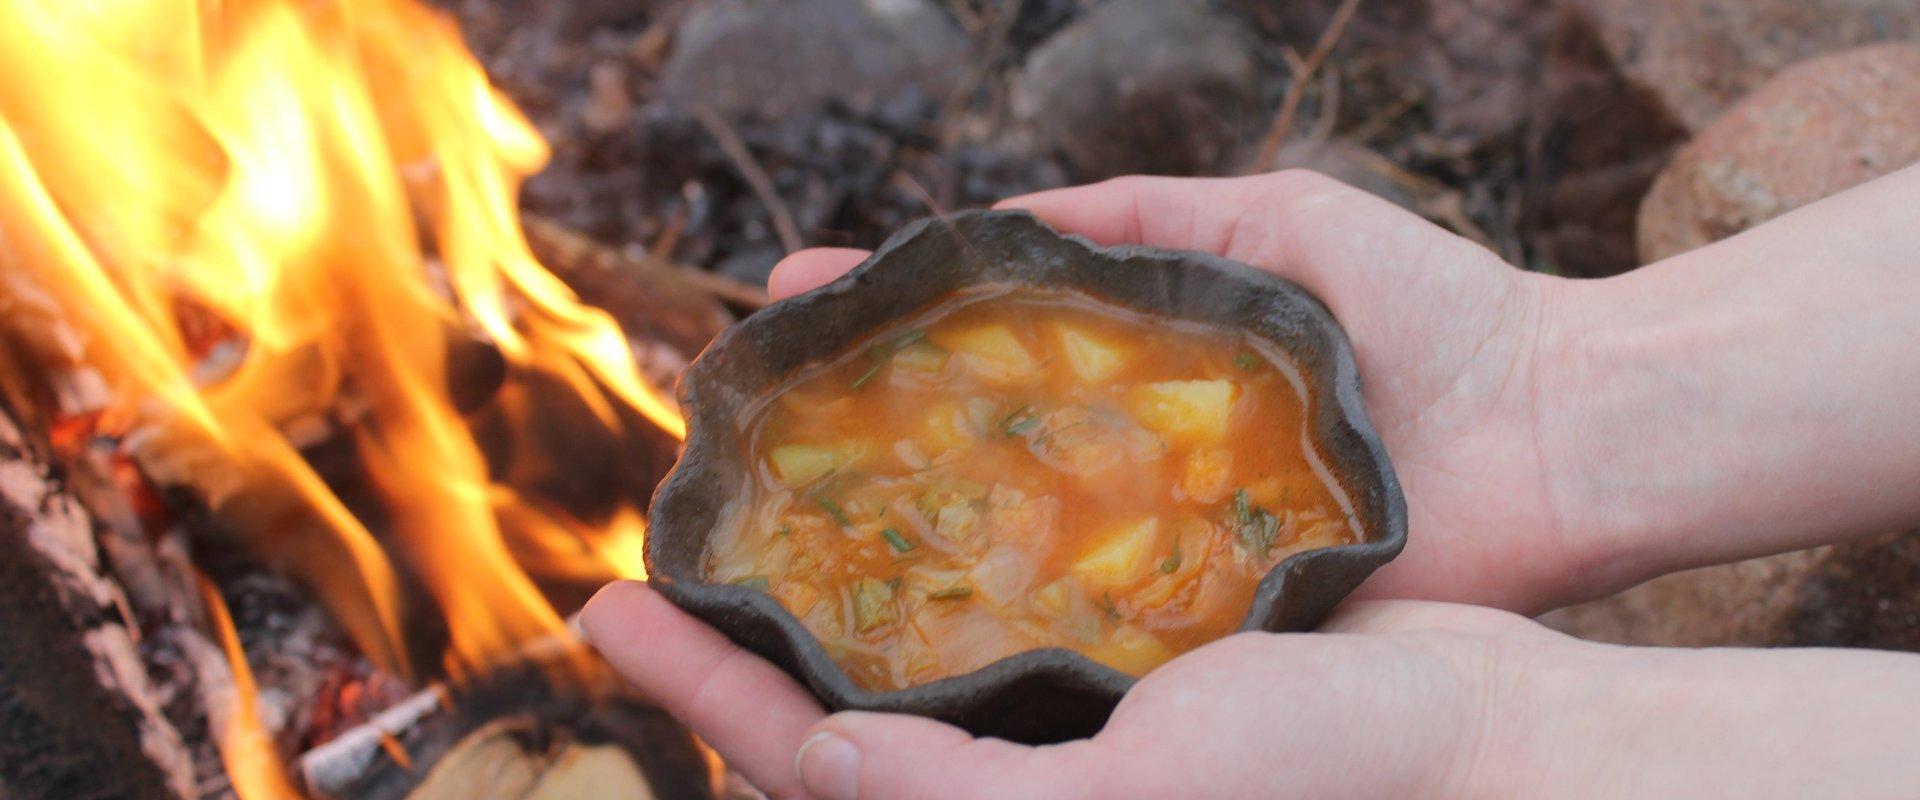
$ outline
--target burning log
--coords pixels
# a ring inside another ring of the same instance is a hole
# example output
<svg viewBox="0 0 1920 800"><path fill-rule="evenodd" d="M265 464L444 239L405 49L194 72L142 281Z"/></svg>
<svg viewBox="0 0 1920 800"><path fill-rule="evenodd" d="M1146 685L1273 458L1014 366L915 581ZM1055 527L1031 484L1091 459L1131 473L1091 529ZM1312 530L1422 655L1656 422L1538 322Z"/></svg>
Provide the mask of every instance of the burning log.
<svg viewBox="0 0 1920 800"><path fill-rule="evenodd" d="M43 444L28 440L9 410L0 415L0 773L7 780L1 795L25 797L175 798L196 796L192 758L176 727L168 721L139 655L140 633L129 615L127 598L103 567L95 537L95 520L61 482Z"/></svg>
<svg viewBox="0 0 1920 800"><path fill-rule="evenodd" d="M716 796L716 777L705 753L686 731L657 709L624 694L597 664L585 684L550 679L551 662L545 671L530 665L500 670L480 684L457 691L443 684L430 687L300 756L295 769L308 796L317 800L419 800L579 796L696 798ZM580 654L572 640L556 638L529 644L528 658L543 661ZM566 787L589 787L591 792L568 792Z"/></svg>

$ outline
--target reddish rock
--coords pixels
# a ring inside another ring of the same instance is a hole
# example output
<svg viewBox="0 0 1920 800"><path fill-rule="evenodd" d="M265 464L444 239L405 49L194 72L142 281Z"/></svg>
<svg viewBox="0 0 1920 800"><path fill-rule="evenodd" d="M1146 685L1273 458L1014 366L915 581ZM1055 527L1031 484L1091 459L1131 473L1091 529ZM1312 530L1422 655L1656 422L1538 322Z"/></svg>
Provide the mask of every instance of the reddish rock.
<svg viewBox="0 0 1920 800"><path fill-rule="evenodd" d="M1893 44L1860 48L1793 66L1727 112L1678 153L1657 178L1639 213L1638 240L1641 259L1650 262L1716 241L1798 207L1888 173L1920 159L1920 44Z"/></svg>
<svg viewBox="0 0 1920 800"><path fill-rule="evenodd" d="M1674 149L1741 97L1795 61L1859 45L1920 37L1920 2L1900 0L1568 0L1548 50L1528 150L1531 201L1526 225L1530 240L1544 260L1573 275L1608 275L1627 270L1637 264L1634 227L1640 199Z"/></svg>
<svg viewBox="0 0 1920 800"><path fill-rule="evenodd" d="M1816 56L1861 45L1920 37L1920 3L1906 0L1570 0L1573 7L1587 12L1609 53L1614 55L1621 71L1636 84L1654 92L1680 123L1692 131L1702 129L1728 107L1789 65Z"/></svg>

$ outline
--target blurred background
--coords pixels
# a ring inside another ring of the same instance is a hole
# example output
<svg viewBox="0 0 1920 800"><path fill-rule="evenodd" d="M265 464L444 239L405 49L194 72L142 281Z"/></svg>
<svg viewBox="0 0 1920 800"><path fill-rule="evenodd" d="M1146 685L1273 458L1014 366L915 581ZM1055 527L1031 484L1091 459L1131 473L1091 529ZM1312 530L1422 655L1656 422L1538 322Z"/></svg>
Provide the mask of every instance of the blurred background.
<svg viewBox="0 0 1920 800"><path fill-rule="evenodd" d="M607 580L644 577L645 503L686 435L672 382L714 334L765 305L767 273L785 254L811 246L874 247L905 222L1043 189L1133 174L1236 176L1294 167L1320 171L1394 202L1528 270L1580 278L1609 277L1705 244L1920 159L1920 2L1894 0L121 0L82 3L0 0L0 528L0 798L756 798L758 794L682 727L606 672L566 621ZM1920 533L1892 531L1844 545L1674 575L1545 620L1583 638L1657 645L1815 645L1920 649Z"/></svg>

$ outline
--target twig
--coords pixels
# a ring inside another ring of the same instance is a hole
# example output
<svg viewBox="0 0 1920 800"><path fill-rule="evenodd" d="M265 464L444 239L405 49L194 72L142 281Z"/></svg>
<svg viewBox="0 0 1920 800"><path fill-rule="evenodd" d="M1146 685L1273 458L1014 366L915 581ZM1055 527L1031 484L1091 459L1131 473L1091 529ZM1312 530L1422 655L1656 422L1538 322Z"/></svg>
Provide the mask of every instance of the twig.
<svg viewBox="0 0 1920 800"><path fill-rule="evenodd" d="M769 213L776 232L786 252L790 253L803 249L805 245L791 212L777 192L769 175L754 157L740 137L720 115L708 106L700 105L693 109L694 116L716 141Z"/></svg>
<svg viewBox="0 0 1920 800"><path fill-rule="evenodd" d="M1283 97L1281 106L1270 129L1262 141L1251 172L1268 172L1293 123L1306 87L1340 39L1358 7L1360 0L1343 0L1308 56L1296 67Z"/></svg>
<svg viewBox="0 0 1920 800"><path fill-rule="evenodd" d="M1326 66L1322 71L1320 113L1314 129L1309 135L1310 140L1317 143L1323 143L1329 139L1337 126L1341 102L1341 71L1338 64Z"/></svg>
<svg viewBox="0 0 1920 800"><path fill-rule="evenodd" d="M728 303L749 309L759 309L770 303L770 297L764 288L689 265L675 263L673 265L689 283L693 283L713 295Z"/></svg>
<svg viewBox="0 0 1920 800"><path fill-rule="evenodd" d="M903 170L899 170L893 174L892 181L896 187L913 195L928 208L929 212L936 217L943 216L947 213L942 204L911 174Z"/></svg>

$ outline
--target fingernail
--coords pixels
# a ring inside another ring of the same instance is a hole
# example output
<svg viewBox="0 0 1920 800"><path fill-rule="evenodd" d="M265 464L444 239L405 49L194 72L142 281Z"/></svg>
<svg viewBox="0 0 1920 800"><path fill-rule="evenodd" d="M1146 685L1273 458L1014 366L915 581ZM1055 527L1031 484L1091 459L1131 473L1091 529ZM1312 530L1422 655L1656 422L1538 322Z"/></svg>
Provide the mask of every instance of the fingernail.
<svg viewBox="0 0 1920 800"><path fill-rule="evenodd" d="M857 748L849 741L833 733L822 732L813 735L804 742L796 755L796 767L803 785L812 797L822 800L857 800L857 783L861 757Z"/></svg>

